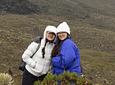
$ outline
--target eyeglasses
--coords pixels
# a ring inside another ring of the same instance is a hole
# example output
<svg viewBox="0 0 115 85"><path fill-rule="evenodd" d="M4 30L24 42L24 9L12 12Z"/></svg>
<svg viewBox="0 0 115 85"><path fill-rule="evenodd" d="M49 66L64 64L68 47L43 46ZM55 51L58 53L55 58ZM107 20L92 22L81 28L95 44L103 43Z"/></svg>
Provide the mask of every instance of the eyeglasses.
<svg viewBox="0 0 115 85"><path fill-rule="evenodd" d="M68 32L58 32L60 33L56 33L59 34L63 34Z"/></svg>
<svg viewBox="0 0 115 85"><path fill-rule="evenodd" d="M47 31L46 33L55 35L55 33L53 32Z"/></svg>

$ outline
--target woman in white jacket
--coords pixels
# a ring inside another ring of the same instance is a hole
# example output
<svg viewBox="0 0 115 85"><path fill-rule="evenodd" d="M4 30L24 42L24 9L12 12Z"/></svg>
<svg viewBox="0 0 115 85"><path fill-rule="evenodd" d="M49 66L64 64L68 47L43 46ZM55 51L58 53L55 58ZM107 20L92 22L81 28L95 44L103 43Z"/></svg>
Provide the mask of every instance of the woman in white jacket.
<svg viewBox="0 0 115 85"><path fill-rule="evenodd" d="M41 43L32 42L25 51L22 56L23 61L27 62L26 63L25 69L23 73L22 85L33 85L34 81L37 81L39 79L41 81L43 80L47 73L51 68L52 67L51 60L51 53L54 46L54 42L56 38L56 27L52 26L48 25L50 26L47 26L44 32L44 35L42 40L41 38ZM37 52L36 53L35 52L38 46L39 44L40 46ZM31 58L29 57L33 55L33 54L34 53L35 53L34 56Z"/></svg>

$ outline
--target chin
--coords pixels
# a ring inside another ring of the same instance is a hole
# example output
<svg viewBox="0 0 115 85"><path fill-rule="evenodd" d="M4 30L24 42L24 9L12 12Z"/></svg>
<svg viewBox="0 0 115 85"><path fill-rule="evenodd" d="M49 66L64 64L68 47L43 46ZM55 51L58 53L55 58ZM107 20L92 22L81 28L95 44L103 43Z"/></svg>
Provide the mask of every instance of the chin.
<svg viewBox="0 0 115 85"><path fill-rule="evenodd" d="M65 39L61 39L59 40L63 40Z"/></svg>
<svg viewBox="0 0 115 85"><path fill-rule="evenodd" d="M53 40L48 40L48 42L53 43Z"/></svg>

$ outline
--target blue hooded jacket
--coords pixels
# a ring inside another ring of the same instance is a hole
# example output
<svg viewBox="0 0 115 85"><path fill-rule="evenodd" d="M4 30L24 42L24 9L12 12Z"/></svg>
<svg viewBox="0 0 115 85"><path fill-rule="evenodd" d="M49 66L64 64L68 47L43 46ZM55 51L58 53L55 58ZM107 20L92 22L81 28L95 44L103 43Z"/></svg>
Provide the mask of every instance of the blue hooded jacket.
<svg viewBox="0 0 115 85"><path fill-rule="evenodd" d="M58 75L63 73L65 71L63 70L68 71L69 69L70 73L71 73L75 72L80 75L78 76L81 77L81 73L80 62L80 54L79 50L75 44L71 39L66 39L63 43L60 48L60 52L57 54L56 55L56 56L52 58L53 69L52 73L55 74L57 74ZM59 56L60 53L61 56Z"/></svg>

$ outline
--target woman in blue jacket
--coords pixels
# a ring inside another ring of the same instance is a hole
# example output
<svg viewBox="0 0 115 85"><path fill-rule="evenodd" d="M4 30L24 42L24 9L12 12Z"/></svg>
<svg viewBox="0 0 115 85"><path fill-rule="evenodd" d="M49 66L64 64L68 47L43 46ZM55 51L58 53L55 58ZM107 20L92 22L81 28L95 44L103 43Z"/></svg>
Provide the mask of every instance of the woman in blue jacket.
<svg viewBox="0 0 115 85"><path fill-rule="evenodd" d="M70 29L66 22L64 22L60 24L57 28L57 41L55 46L52 52L52 56L51 54L52 59L53 69L52 73L55 74L57 74L58 75L63 73L65 69L65 71L70 71L70 73L75 72L80 75L79 76L80 78L81 74L80 61L80 53L78 48L75 44L70 38Z"/></svg>

